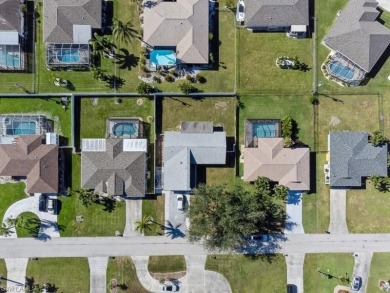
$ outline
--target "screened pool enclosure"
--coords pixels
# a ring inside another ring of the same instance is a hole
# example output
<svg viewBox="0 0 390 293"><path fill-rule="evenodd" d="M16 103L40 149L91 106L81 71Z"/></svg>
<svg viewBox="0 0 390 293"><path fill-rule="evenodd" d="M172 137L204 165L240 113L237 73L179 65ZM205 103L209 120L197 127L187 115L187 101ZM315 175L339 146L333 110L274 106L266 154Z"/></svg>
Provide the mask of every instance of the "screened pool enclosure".
<svg viewBox="0 0 390 293"><path fill-rule="evenodd" d="M89 67L90 63L90 49L88 44L48 44L46 48L46 62L47 66L52 67L67 67L74 66Z"/></svg>

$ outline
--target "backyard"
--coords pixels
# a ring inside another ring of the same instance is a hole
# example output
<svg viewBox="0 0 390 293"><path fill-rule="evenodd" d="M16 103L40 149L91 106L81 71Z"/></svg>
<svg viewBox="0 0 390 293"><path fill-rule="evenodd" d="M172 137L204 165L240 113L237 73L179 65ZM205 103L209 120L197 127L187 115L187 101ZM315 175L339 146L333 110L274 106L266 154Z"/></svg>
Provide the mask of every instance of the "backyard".
<svg viewBox="0 0 390 293"><path fill-rule="evenodd" d="M40 284L49 283L57 288L56 292L90 292L89 283L90 279L88 262L86 258L40 258L38 259L31 259L29 260L26 272L26 280L27 284Z"/></svg>
<svg viewBox="0 0 390 293"><path fill-rule="evenodd" d="M147 293L147 292L140 283L138 278L136 274L136 270L132 261L130 257L113 257L108 260L107 275L107 282L111 282L111 280L116 280L117 286L117 292L119 293L123 292L132 293ZM106 292L111 293L109 285Z"/></svg>
<svg viewBox="0 0 390 293"><path fill-rule="evenodd" d="M308 292L327 293L332 292L337 285L349 286L347 279L352 279L353 278L352 274L354 265L354 257L350 254L344 253L332 254L329 253L325 254L306 254L304 264L304 291Z"/></svg>
<svg viewBox="0 0 390 293"><path fill-rule="evenodd" d="M384 292L379 288L378 284L380 280L387 281L390 279L390 273L389 275L388 265L390 261L390 253L374 253L371 261L370 270L367 287L366 288L367 292L374 293Z"/></svg>
<svg viewBox="0 0 390 293"><path fill-rule="evenodd" d="M265 293L286 292L287 281L286 274L286 263L284 257L280 254L273 256L259 256L253 259L249 256L237 255L211 255L207 257L205 269L221 273L229 282L233 293L243 293L260 292ZM314 291L306 291L309 292L316 292Z"/></svg>

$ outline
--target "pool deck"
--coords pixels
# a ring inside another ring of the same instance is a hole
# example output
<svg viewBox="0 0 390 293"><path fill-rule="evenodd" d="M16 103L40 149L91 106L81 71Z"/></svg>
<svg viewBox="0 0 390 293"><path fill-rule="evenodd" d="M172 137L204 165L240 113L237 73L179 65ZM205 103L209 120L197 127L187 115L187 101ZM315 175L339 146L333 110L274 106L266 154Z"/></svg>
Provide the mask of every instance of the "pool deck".
<svg viewBox="0 0 390 293"><path fill-rule="evenodd" d="M244 139L245 143L245 147L255 147L257 146L257 142L256 138L253 134L253 125L256 123L269 123L275 125L275 136L273 137L280 137L281 131L281 120L279 119L246 119L244 123L245 135Z"/></svg>

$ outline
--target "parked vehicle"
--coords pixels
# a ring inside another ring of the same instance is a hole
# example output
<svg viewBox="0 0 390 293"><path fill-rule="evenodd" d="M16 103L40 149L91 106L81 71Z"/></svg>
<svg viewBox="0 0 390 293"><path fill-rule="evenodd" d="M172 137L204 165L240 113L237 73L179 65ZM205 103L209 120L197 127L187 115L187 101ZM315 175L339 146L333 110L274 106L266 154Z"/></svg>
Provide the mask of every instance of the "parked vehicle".
<svg viewBox="0 0 390 293"><path fill-rule="evenodd" d="M269 241L269 235L263 234L251 234L250 236L250 240L259 241L265 242Z"/></svg>
<svg viewBox="0 0 390 293"><path fill-rule="evenodd" d="M47 206L47 211L51 214L55 214L55 199L49 198Z"/></svg>
<svg viewBox="0 0 390 293"><path fill-rule="evenodd" d="M45 195L40 195L39 198L39 211L42 212L46 212L47 210L47 196Z"/></svg>
<svg viewBox="0 0 390 293"><path fill-rule="evenodd" d="M172 284L164 284L160 286L160 291L163 292L177 292L179 291L179 287L177 285L170 283Z"/></svg>
<svg viewBox="0 0 390 293"><path fill-rule="evenodd" d="M362 284L362 278L358 276L357 276L353 279L351 287L352 291L359 291L360 288Z"/></svg>
<svg viewBox="0 0 390 293"><path fill-rule="evenodd" d="M177 197L177 209L179 210L183 210L184 204L184 196L182 194L178 194Z"/></svg>

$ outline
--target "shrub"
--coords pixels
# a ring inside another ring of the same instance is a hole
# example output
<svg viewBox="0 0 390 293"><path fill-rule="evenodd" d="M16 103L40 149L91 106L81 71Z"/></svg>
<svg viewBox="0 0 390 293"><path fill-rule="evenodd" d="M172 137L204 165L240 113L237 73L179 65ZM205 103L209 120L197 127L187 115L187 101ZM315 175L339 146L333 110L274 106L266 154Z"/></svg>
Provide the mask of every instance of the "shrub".
<svg viewBox="0 0 390 293"><path fill-rule="evenodd" d="M153 81L158 82L156 83L161 83L161 78L157 76L153 76Z"/></svg>
<svg viewBox="0 0 390 293"><path fill-rule="evenodd" d="M143 81L142 81L137 85L136 90L139 94L148 94L153 92L153 87L151 86L147 83Z"/></svg>
<svg viewBox="0 0 390 293"><path fill-rule="evenodd" d="M206 78L200 74L197 74L195 77L196 81L203 84L204 83L206 82Z"/></svg>
<svg viewBox="0 0 390 293"><path fill-rule="evenodd" d="M192 83L194 81L193 77L189 74L186 75L186 80Z"/></svg>
<svg viewBox="0 0 390 293"><path fill-rule="evenodd" d="M317 105L318 104L318 100L317 96L313 95L312 95L307 98L309 98L309 102L314 105Z"/></svg>
<svg viewBox="0 0 390 293"><path fill-rule="evenodd" d="M179 85L179 89L183 92L181 93L187 94L192 93L197 91L197 89L193 86L192 85L192 84L187 81L185 82L184 82L180 84Z"/></svg>
<svg viewBox="0 0 390 293"><path fill-rule="evenodd" d="M292 137L293 123L293 119L291 117L287 116L282 120L282 136L283 138Z"/></svg>
<svg viewBox="0 0 390 293"><path fill-rule="evenodd" d="M140 64L145 66L146 64L146 59L145 58L141 56L140 60Z"/></svg>
<svg viewBox="0 0 390 293"><path fill-rule="evenodd" d="M170 74L175 77L178 77L178 72L174 69L173 69L169 71Z"/></svg>
<svg viewBox="0 0 390 293"><path fill-rule="evenodd" d="M174 82L175 80L176 79L172 76L168 74L168 75L165 76L165 81L170 82Z"/></svg>

